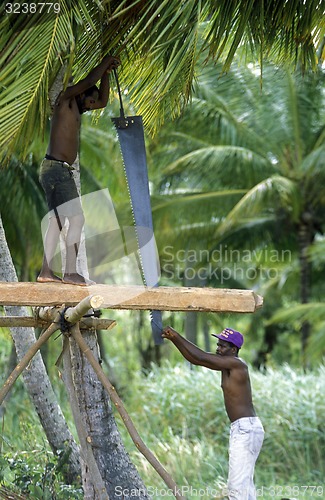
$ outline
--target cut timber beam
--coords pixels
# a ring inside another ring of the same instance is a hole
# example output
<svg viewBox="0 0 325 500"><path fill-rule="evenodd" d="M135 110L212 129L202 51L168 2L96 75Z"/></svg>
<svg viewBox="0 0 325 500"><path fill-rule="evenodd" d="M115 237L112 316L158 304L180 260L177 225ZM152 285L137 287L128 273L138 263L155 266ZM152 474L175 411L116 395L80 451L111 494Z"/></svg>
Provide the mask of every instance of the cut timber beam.
<svg viewBox="0 0 325 500"><path fill-rule="evenodd" d="M38 318L23 316L0 316L0 327L38 327L43 328L48 326L50 321ZM98 330L109 330L116 326L116 322L117 321L103 318L96 318L90 317L88 318L82 318L80 321L80 329L88 328L92 328Z"/></svg>
<svg viewBox="0 0 325 500"><path fill-rule="evenodd" d="M101 308L112 309L137 310L194 311L219 312L252 313L263 305L263 298L250 290L216 289L212 288L166 287L148 288L140 286L94 285L85 287L58 283L14 282L0 282L0 305L33 306L57 306L63 304L67 306L74 306L89 295L99 295L104 299Z"/></svg>

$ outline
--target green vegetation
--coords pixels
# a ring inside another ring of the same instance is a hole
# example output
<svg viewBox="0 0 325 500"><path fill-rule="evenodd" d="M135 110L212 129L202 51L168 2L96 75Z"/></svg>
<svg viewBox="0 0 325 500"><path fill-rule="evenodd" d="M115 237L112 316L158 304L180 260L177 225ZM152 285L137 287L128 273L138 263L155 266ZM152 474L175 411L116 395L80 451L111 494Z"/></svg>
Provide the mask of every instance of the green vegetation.
<svg viewBox="0 0 325 500"><path fill-rule="evenodd" d="M321 362L325 345L324 326L324 172L324 116L321 111L324 100L324 74L322 70L303 76L265 63L263 86L261 90L258 68L237 66L237 58L228 74L223 76L219 65L197 66L198 78L191 103L177 121L166 123L155 138L147 138L148 163L155 234L161 267L161 285L200 286L252 289L264 297L264 308L234 326L254 333L253 340L257 342L255 359L250 360L255 365L287 362L300 365ZM28 161L13 159L4 173L0 191L1 214L9 246L20 281L33 281L39 270L43 253L40 226L42 217L45 213L43 193L37 180L37 171L45 148L46 140L33 143ZM112 105L93 121L93 116L84 116L81 140L81 177L83 195L108 188L121 227L132 225L130 206L120 153L110 118L118 115L118 100L112 98ZM87 251L90 266L95 271L105 264L110 248L99 254L96 239L88 242ZM86 212L86 229L95 230L97 221L92 212ZM123 323L122 330L139 331L136 313L134 323ZM222 327L222 320L208 317L211 327ZM205 318L199 314L197 331L203 331ZM136 113L125 96L127 114ZM115 282L109 270L105 275L109 284ZM123 278L130 279L122 267ZM283 359L283 346L287 352Z"/></svg>
<svg viewBox="0 0 325 500"><path fill-rule="evenodd" d="M221 494L226 482L228 461L227 451L229 424L224 409L219 374L200 367L191 367L178 359L177 363L164 362L161 367L153 366L147 376L136 370L128 385L120 391L127 408L141 436L175 479L179 487L189 488L188 498L211 498ZM255 405L265 427L266 437L256 468L256 485L264 499L281 495L293 498L324 498L320 493L324 486L325 468L324 401L325 367L322 365L307 373L284 364L281 368L270 369L263 373L250 369ZM57 461L49 450L21 382L17 382L3 418L1 438L1 481L8 487L16 486L18 491L28 492L36 499L76 499L82 498L79 486L64 485L61 473L64 466L64 457ZM118 415L117 421L125 443L149 490L158 500L166 496L166 488L157 474L134 447ZM61 382L57 379L57 391L68 420L70 419ZM312 486L319 486L313 492ZM116 362L115 369L119 373Z"/></svg>
<svg viewBox="0 0 325 500"><path fill-rule="evenodd" d="M253 315L217 314L200 313L197 318L194 341L209 351L209 333L229 324L244 332L248 341L242 355L252 366L263 368L265 372L252 371L255 404L266 428L266 439L256 469L256 484L261 498L320 498L325 475L324 454L323 393L325 373L322 361L324 344L324 216L323 149L324 121L318 110L322 97L323 73L310 82L279 72L273 77L271 67L261 97L258 79L253 72L236 68L222 80L217 81L215 69L207 69L192 105L178 122L165 127L156 139L148 142L148 164L153 187L153 215L162 270L161 285L199 286L187 278L206 272L202 286L253 289L264 297L265 306ZM117 327L104 335L103 365L119 391L144 441L156 454L180 486L191 488L188 497L220 497L227 475L227 445L229 424L225 414L217 373L180 364L179 353L166 343L158 354L150 340L149 314L145 312L105 311L103 315L117 320ZM63 477L66 457L54 458L21 382L15 386L3 416L1 435L0 483L37 499L82 499L80 485L65 485ZM0 191L0 202L7 212L2 215L15 265L21 280L35 279L42 253L39 226L43 207L36 175L39 163L34 152L24 166L17 159L5 173ZM106 111L98 120L95 134L90 116L84 119L81 159L84 194L109 186L120 225L129 225L129 205L117 143L110 134L110 116ZM118 417L119 426L127 447L145 482L158 499L166 496L164 484L135 448ZM54 364L61 351L61 338L50 341L43 354L65 416L75 434L63 384L58 379ZM9 333L1 332L0 371L5 378L11 345ZM188 315L164 312L163 319L184 334ZM311 204L308 245L300 237L308 199ZM296 144L301 145L305 161L295 162ZM302 349L306 349L306 366L313 371L301 371ZM35 215L35 224L28 224L26 213ZM287 180L278 187L267 179L280 180ZM289 184L297 195L287 199ZM303 125L298 142L293 132ZM303 335L302 325L309 325L308 335ZM161 368L149 362L163 360ZM300 255L307 259L303 270ZM264 184L270 189L258 189Z"/></svg>
<svg viewBox="0 0 325 500"><path fill-rule="evenodd" d="M0 191L1 216L6 234L1 243L9 249L20 281L33 281L38 273L43 252L40 227L46 209L37 170L47 142L49 109L47 99L61 67L66 65L65 85L73 68L75 82L85 75L107 53L120 53L122 60L120 76L127 108L143 116L146 132L158 132L147 140L148 163L155 233L162 271L161 285L203 286L252 289L264 297L264 307L254 315L164 314L164 323L173 325L208 351L210 332L229 324L243 331L248 341L242 355L250 363L256 406L266 428L266 440L255 472L259 498L323 498L324 462L324 367L325 327L324 304L325 193L324 160L325 129L324 114L324 19L322 2L258 2L164 1L104 2L85 0L60 0L61 15L45 17L39 24L30 16L4 16L0 24L1 103L0 108L2 163L9 167L2 172ZM118 327L104 337L103 365L108 371L146 443L153 449L180 486L191 488L189 497L219 498L226 481L228 428L217 373L185 365L169 344L158 350L152 344L147 314L108 311L104 314L118 320ZM63 480L67 456L54 457L21 381L17 382L3 411L0 439L0 484L35 499L82 499L80 485L66 485ZM109 117L118 115L118 103L112 87L112 106L99 115L83 118L80 159L83 195L108 187L120 226L133 224L119 150ZM61 338L51 340L42 353L65 416L74 432L67 398L54 366L61 350ZM118 417L125 442L148 487L162 490L155 498L168 496L159 478L135 449ZM0 332L0 365L3 381L6 377L12 345L8 332ZM95 251L96 241L87 253L99 268L108 257L106 247L100 255ZM90 227L96 217L85 218ZM129 278L130 265L124 274Z"/></svg>
<svg viewBox="0 0 325 500"><path fill-rule="evenodd" d="M53 454L45 449L37 449L35 450L12 454L8 453L0 456L0 483L6 486L9 491L30 495L30 498L46 500L65 500L83 499L81 487L63 484L61 476L61 461L53 457Z"/></svg>
<svg viewBox="0 0 325 500"><path fill-rule="evenodd" d="M225 415L222 394L219 387L220 375L207 369L196 367L190 368L184 364L173 367L166 363L162 368L156 368L146 377L138 377L133 383L126 400L132 414L139 428L144 429L151 446L174 474L179 484L188 484L195 488L209 487L218 489L226 477L227 465L227 448L229 423ZM299 370L294 370L287 366L274 370L270 370L265 374L258 372L251 372L255 406L265 426L266 437L256 470L256 487L267 487L279 485L321 485L325 476L324 461L324 399L322 394L325 378L324 367L306 374ZM156 484L153 474L147 484Z"/></svg>

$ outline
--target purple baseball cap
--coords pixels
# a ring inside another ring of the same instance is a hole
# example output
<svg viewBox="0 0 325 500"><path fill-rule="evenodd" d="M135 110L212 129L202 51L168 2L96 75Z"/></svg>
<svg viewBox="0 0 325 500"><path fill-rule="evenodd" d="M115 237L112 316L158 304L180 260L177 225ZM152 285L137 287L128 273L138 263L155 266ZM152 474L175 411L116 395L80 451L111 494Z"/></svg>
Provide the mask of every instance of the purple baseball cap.
<svg viewBox="0 0 325 500"><path fill-rule="evenodd" d="M244 340L243 335L239 332L230 328L226 327L220 334L212 334L212 336L233 344L239 349L243 346Z"/></svg>

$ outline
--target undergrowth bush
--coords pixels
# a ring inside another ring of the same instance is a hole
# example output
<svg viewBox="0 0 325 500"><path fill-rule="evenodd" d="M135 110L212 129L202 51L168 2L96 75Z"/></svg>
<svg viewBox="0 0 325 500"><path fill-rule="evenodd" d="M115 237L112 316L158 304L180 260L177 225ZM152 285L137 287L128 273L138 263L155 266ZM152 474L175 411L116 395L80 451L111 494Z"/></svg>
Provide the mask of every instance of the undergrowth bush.
<svg viewBox="0 0 325 500"><path fill-rule="evenodd" d="M145 443L149 446L185 493L188 498L222 498L222 491L225 487L228 468L228 444L229 422L225 412L219 373L200 367L191 367L183 361L174 367L166 361L161 367L153 366L147 375L135 372L129 385L123 392L124 403ZM254 403L258 414L261 418L266 432L264 444L256 466L255 480L259 497L300 499L305 498L325 498L324 478L325 474L324 400L325 370L324 365L308 373L286 366L277 369L269 370L265 374L251 370ZM59 464L44 442L44 435L22 385L17 384L6 410L1 440L0 482L30 494L30 498L41 499L82 499L81 490L76 486L64 484ZM161 500L170 495L161 479L135 447L117 414L116 418L126 446L144 481L155 499ZM64 412L70 421L69 408L63 407Z"/></svg>
<svg viewBox="0 0 325 500"><path fill-rule="evenodd" d="M0 485L6 486L10 491L20 493L24 495L28 498L40 500L81 500L83 497L82 488L74 485L67 485L64 483L61 469L65 460L59 456L55 457L51 451L44 450L33 450L16 453L5 453L0 456Z"/></svg>
<svg viewBox="0 0 325 500"><path fill-rule="evenodd" d="M220 373L200 367L189 367L186 363L173 367L166 363L160 368L153 367L148 376L139 375L134 380L125 398L126 404L147 445L153 449L180 485L190 485L198 492L199 487L211 492L220 492L226 481L228 465L228 444L229 422L225 412L220 384ZM255 408L262 421L266 431L264 444L256 466L256 485L261 496L265 498L277 497L303 498L325 498L325 467L324 460L325 440L324 409L325 366L309 373L284 366L276 370L270 370L265 374L251 370L251 379ZM133 453L140 469L145 467L146 484L162 485L144 463L144 459L137 453Z"/></svg>

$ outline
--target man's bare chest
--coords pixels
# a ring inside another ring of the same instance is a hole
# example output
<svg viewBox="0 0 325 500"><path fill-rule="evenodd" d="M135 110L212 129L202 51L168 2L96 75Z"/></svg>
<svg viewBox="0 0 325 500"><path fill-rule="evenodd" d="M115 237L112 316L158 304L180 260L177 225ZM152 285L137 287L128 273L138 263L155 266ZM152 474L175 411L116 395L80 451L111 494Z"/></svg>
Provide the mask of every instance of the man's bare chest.
<svg viewBox="0 0 325 500"><path fill-rule="evenodd" d="M75 131L80 129L81 120L81 116L79 112L78 107L74 99L71 103L65 103L59 106L55 113L53 117L53 121L57 127L61 127L63 129L67 129L71 131Z"/></svg>

